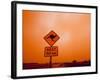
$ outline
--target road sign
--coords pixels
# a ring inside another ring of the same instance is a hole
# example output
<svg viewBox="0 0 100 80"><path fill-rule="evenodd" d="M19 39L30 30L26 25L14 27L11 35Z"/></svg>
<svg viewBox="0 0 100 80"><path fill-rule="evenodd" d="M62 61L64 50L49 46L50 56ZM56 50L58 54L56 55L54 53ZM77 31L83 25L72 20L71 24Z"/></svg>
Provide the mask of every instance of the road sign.
<svg viewBox="0 0 100 80"><path fill-rule="evenodd" d="M53 46L56 41L60 38L54 31L50 31L44 38L47 43L51 46Z"/></svg>
<svg viewBox="0 0 100 80"><path fill-rule="evenodd" d="M57 46L54 46L50 47L45 47L44 56L47 57L54 56L58 56L58 47Z"/></svg>

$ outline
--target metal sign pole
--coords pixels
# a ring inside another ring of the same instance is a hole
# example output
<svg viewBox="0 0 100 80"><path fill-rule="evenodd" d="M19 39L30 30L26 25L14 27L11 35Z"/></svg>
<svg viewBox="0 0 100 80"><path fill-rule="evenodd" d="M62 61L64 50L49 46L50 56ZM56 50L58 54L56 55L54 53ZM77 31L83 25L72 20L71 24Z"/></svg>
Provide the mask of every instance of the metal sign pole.
<svg viewBox="0 0 100 80"><path fill-rule="evenodd" d="M51 69L52 67L52 56L50 56L50 63L49 64Z"/></svg>

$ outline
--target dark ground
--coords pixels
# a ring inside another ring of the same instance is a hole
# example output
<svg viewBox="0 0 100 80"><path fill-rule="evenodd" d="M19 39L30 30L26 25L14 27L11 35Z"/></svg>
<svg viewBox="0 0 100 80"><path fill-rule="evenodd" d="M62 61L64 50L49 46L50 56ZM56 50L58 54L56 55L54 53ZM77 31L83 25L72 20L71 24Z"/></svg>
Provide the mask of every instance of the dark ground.
<svg viewBox="0 0 100 80"><path fill-rule="evenodd" d="M50 64L48 63L44 64L32 63L24 63L23 65L23 69L37 69L48 68L54 68L67 67L78 67L87 66L91 66L90 62L91 63L92 62L88 61L78 62L74 60L73 62L59 63L52 63L52 67L50 67Z"/></svg>

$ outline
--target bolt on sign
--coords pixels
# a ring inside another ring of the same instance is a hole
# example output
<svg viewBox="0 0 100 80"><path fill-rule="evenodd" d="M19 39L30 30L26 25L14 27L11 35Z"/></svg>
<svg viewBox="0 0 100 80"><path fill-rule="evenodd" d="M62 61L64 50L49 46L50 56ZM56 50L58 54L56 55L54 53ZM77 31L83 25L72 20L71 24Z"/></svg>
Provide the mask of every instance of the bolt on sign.
<svg viewBox="0 0 100 80"><path fill-rule="evenodd" d="M51 46L53 46L56 41L60 38L54 31L50 31L44 38L45 41Z"/></svg>
<svg viewBox="0 0 100 80"><path fill-rule="evenodd" d="M54 56L58 56L58 47L57 46L54 46L50 47L45 47L44 56L47 57Z"/></svg>

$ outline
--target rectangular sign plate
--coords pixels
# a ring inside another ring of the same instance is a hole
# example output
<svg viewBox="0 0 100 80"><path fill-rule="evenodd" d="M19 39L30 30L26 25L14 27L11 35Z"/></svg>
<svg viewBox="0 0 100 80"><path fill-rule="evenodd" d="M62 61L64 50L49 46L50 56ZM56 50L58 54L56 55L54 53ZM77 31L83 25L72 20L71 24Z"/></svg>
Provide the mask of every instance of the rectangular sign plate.
<svg viewBox="0 0 100 80"><path fill-rule="evenodd" d="M54 46L50 47L45 47L44 54L45 57L56 56L58 56L58 47L57 46Z"/></svg>

